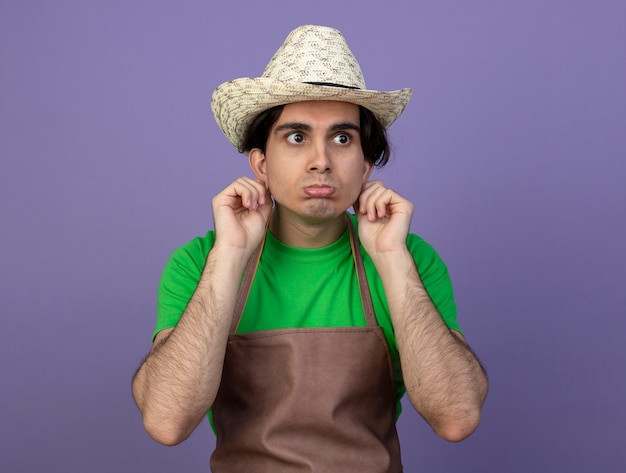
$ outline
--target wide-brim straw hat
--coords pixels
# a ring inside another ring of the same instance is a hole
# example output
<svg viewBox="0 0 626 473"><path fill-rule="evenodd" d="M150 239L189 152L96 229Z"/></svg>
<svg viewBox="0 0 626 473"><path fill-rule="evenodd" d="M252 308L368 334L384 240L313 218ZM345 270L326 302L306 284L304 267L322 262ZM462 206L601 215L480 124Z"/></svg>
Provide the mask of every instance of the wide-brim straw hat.
<svg viewBox="0 0 626 473"><path fill-rule="evenodd" d="M413 91L407 88L388 92L367 90L361 69L340 31L331 27L306 25L292 31L267 65L261 77L253 78L240 78L221 84L213 93L211 107L217 123L230 142L242 153L243 139L248 127L258 114L275 106L304 101L327 100L348 102L363 106L372 112L386 129L403 113Z"/></svg>

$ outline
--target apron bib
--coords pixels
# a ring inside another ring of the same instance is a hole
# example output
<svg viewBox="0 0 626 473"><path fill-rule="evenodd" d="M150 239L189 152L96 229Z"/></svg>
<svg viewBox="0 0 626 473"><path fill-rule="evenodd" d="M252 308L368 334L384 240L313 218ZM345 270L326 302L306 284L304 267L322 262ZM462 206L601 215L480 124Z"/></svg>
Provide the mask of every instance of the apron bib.
<svg viewBox="0 0 626 473"><path fill-rule="evenodd" d="M262 251L263 243L253 254L246 269L239 292L226 351L221 384L212 409L217 438L210 464L213 473L274 473L321 472L402 473L399 442L395 426L396 404L390 356L383 332L376 322L357 237L351 220L346 217L367 326L362 327L306 328L282 329L236 334L237 329Z"/></svg>

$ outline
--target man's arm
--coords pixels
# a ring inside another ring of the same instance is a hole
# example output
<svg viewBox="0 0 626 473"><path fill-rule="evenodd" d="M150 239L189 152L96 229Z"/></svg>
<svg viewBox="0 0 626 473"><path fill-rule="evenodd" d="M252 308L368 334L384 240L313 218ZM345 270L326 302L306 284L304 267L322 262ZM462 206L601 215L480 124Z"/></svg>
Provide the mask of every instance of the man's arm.
<svg viewBox="0 0 626 473"><path fill-rule="evenodd" d="M204 417L215 400L219 387L227 341L240 279L250 255L262 240L271 208L271 199L260 181L241 177L213 199L213 211L216 235L215 245L209 253L200 281L185 311L176 327L160 332L155 339L152 349L135 375L132 385L133 395L142 415L145 429L155 440L166 445L175 445L186 439Z"/></svg>
<svg viewBox="0 0 626 473"><path fill-rule="evenodd" d="M460 333L448 329L437 311L424 287L406 243L413 207L411 203L377 181L373 181L365 184L355 210L359 220L359 235L362 243L373 261L382 280L389 306L400 355L404 382L409 398L416 409L439 436L450 441L461 441L472 433L480 422L481 408L487 393L487 380L484 370Z"/></svg>

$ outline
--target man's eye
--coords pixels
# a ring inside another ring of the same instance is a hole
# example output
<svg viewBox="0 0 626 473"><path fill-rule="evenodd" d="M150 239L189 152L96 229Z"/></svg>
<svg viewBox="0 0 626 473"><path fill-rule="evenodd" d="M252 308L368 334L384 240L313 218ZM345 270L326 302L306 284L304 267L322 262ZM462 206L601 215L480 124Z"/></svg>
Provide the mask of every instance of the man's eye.
<svg viewBox="0 0 626 473"><path fill-rule="evenodd" d="M302 143L304 141L304 137L301 133L296 132L289 134L286 138L288 142L296 144Z"/></svg>
<svg viewBox="0 0 626 473"><path fill-rule="evenodd" d="M349 144L351 140L349 135L342 133L340 133L333 138L334 142L338 144Z"/></svg>

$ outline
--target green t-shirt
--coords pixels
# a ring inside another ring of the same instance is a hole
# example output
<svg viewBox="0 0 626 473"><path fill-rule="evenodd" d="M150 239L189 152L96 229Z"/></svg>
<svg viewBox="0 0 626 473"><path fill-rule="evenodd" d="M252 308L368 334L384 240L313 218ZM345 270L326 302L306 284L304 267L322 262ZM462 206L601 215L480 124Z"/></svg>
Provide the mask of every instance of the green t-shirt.
<svg viewBox="0 0 626 473"><path fill-rule="evenodd" d="M263 252L238 329L239 333L285 328L365 326L365 320L349 238L347 229L337 241L325 247L312 249L295 248L281 243L268 231ZM177 249L166 264L159 287L157 320L154 335L164 329L174 327L182 315L199 282L207 256L215 241L215 233L211 230L203 237L198 237ZM435 306L448 327L460 331L456 318L456 307L451 283L446 266L432 247L417 235L408 234L407 247L413 256L423 283ZM393 365L398 414L401 408L400 401L405 391L402 379L399 354L382 282L370 257L361 246L364 264L376 318L386 337ZM350 216L357 227L356 219Z"/></svg>

